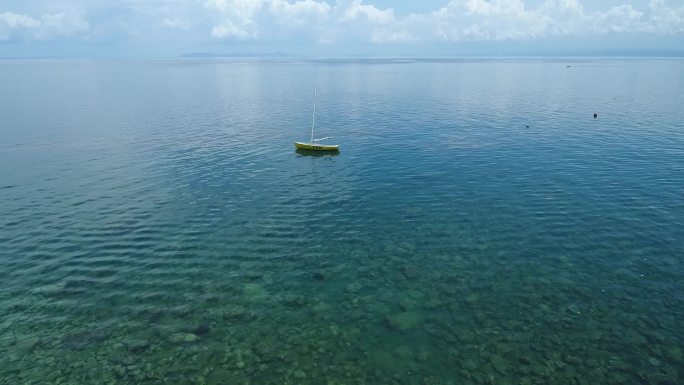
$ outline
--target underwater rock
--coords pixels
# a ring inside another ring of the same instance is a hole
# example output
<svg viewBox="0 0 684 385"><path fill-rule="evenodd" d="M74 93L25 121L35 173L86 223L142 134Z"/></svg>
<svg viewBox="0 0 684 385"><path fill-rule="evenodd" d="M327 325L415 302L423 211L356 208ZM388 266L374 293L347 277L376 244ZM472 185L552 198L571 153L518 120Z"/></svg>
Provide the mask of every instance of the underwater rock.
<svg viewBox="0 0 684 385"><path fill-rule="evenodd" d="M211 310L212 310L217 306L223 303L225 298L225 297L219 294L207 294L202 296L201 300L203 303L208 309L207 314L210 314Z"/></svg>
<svg viewBox="0 0 684 385"><path fill-rule="evenodd" d="M203 336L209 333L211 329L209 325L207 324L201 324L189 330L189 332L198 336Z"/></svg>
<svg viewBox="0 0 684 385"><path fill-rule="evenodd" d="M146 362L143 366L142 373L143 379L146 380L157 380L162 378L162 377L154 367L152 363L150 362Z"/></svg>
<svg viewBox="0 0 684 385"><path fill-rule="evenodd" d="M226 320L234 320L232 321L243 319L247 310L243 307L239 306L233 306L223 311L223 319Z"/></svg>
<svg viewBox="0 0 684 385"><path fill-rule="evenodd" d="M167 317L167 313L166 309L160 308L154 308L152 309L148 309L147 311L147 315L150 323L159 323L166 315Z"/></svg>
<svg viewBox="0 0 684 385"><path fill-rule="evenodd" d="M307 377L306 374L303 370L299 369L298 369L294 371L293 375L295 379L304 379Z"/></svg>
<svg viewBox="0 0 684 385"><path fill-rule="evenodd" d="M381 370L389 372L397 369L397 360L391 355L387 352L383 350L376 350L369 356L369 361L372 366Z"/></svg>
<svg viewBox="0 0 684 385"><path fill-rule="evenodd" d="M469 305L473 305L477 303L479 300L479 295L476 293L469 293L464 299L465 303Z"/></svg>
<svg viewBox="0 0 684 385"><path fill-rule="evenodd" d="M426 294L423 292L418 290L412 289L411 289L407 291L407 295L412 299L415 300L424 301Z"/></svg>
<svg viewBox="0 0 684 385"><path fill-rule="evenodd" d="M480 310L479 310L475 312L474 316L475 320L478 324L482 325L488 322L490 318L488 314Z"/></svg>
<svg viewBox="0 0 684 385"><path fill-rule="evenodd" d="M416 355L416 361L421 362L425 362L429 360L429 353L425 350L421 349Z"/></svg>
<svg viewBox="0 0 684 385"><path fill-rule="evenodd" d="M529 355L525 354L519 356L519 362L523 364L528 365L532 363L533 361L533 360Z"/></svg>
<svg viewBox="0 0 684 385"><path fill-rule="evenodd" d="M7 357L0 358L0 368L2 368L2 372L4 376L11 375L16 375L22 372L22 364L20 360L10 356Z"/></svg>
<svg viewBox="0 0 684 385"><path fill-rule="evenodd" d="M391 329L403 331L413 328L423 323L424 317L421 313L417 312L408 311L386 316L384 321L386 326Z"/></svg>
<svg viewBox="0 0 684 385"><path fill-rule="evenodd" d="M217 354L217 351L210 349L194 350L195 346L194 345L192 350L197 352L193 357L193 361L195 361L199 363L207 363L212 362L214 358ZM190 347L188 350L191 351Z"/></svg>
<svg viewBox="0 0 684 385"><path fill-rule="evenodd" d="M64 338L62 344L67 348L71 350L82 350L86 348L91 345L93 345L106 339L107 335L104 331L99 329L97 330L89 330L82 332L69 335Z"/></svg>
<svg viewBox="0 0 684 385"><path fill-rule="evenodd" d="M565 355L564 360L565 363L575 366L581 366L582 364L582 359L576 356L570 355Z"/></svg>
<svg viewBox="0 0 684 385"><path fill-rule="evenodd" d="M206 385L220 385L229 383L232 378L232 374L229 370L219 368L214 370L206 376Z"/></svg>
<svg viewBox="0 0 684 385"><path fill-rule="evenodd" d="M655 367L659 367L661 364L659 360L657 358L653 357L649 357L648 359L648 363L653 366Z"/></svg>
<svg viewBox="0 0 684 385"><path fill-rule="evenodd" d="M199 337L196 335L192 333L180 332L181 333L176 333L170 336L169 340L174 343L188 343L196 341Z"/></svg>
<svg viewBox="0 0 684 385"><path fill-rule="evenodd" d="M268 293L264 287L258 284L254 283L246 283L243 288L243 293L246 298L251 301L256 300L262 300L268 298Z"/></svg>
<svg viewBox="0 0 684 385"><path fill-rule="evenodd" d="M41 341L40 337L31 337L24 339L17 343L17 344L13 349L18 356L22 356L27 354L33 351L40 345Z"/></svg>
<svg viewBox="0 0 684 385"><path fill-rule="evenodd" d="M405 266L401 267L400 271L406 280L410 280L408 281L414 280L420 277L420 270L416 267L412 265L408 265L410 266Z"/></svg>
<svg viewBox="0 0 684 385"><path fill-rule="evenodd" d="M340 329L339 325L335 324L333 324L329 326L328 329L332 335L336 336L340 334Z"/></svg>
<svg viewBox="0 0 684 385"><path fill-rule="evenodd" d="M413 351L410 347L405 345L400 345L402 346L397 346L394 350L394 354L398 356L400 358L404 360L408 360L414 357L414 355Z"/></svg>
<svg viewBox="0 0 684 385"><path fill-rule="evenodd" d="M169 314L174 317L186 317L191 315L194 313L195 309L189 305L186 304L182 305L175 306L169 309Z"/></svg>
<svg viewBox="0 0 684 385"><path fill-rule="evenodd" d="M519 365L517 368L517 372L520 374L524 375L528 375L531 373L531 369L530 366L526 365Z"/></svg>
<svg viewBox="0 0 684 385"><path fill-rule="evenodd" d="M263 273L258 271L249 271L244 274L245 278L252 281L260 279L263 277Z"/></svg>
<svg viewBox="0 0 684 385"><path fill-rule="evenodd" d="M276 344L272 341L266 340L262 340L257 342L253 349L255 353L258 357L260 362L267 362L271 361L276 358L276 354L277 350Z"/></svg>
<svg viewBox="0 0 684 385"><path fill-rule="evenodd" d="M499 355L493 355L490 359L490 364L491 362L493 368L498 372L502 374L508 374L508 373L510 369L510 363L502 357Z"/></svg>
<svg viewBox="0 0 684 385"><path fill-rule="evenodd" d="M588 367L589 368L596 368L600 366L599 361L593 358L589 358L584 360L584 365Z"/></svg>
<svg viewBox="0 0 684 385"><path fill-rule="evenodd" d="M424 377L421 382L421 385L441 385L442 383L440 380L433 376L426 376L428 377Z"/></svg>
<svg viewBox="0 0 684 385"><path fill-rule="evenodd" d="M297 295L291 294L287 294L282 297L282 302L286 305L290 307L302 307L306 305L306 298Z"/></svg>
<svg viewBox="0 0 684 385"><path fill-rule="evenodd" d="M375 269L370 268L372 267L366 266L359 266L356 270L356 274L360 277L366 278L371 280L376 278L377 276Z"/></svg>
<svg viewBox="0 0 684 385"><path fill-rule="evenodd" d="M66 281L61 281L56 283L42 286L36 287L30 290L31 295L32 294L50 296L57 295L61 294L66 288Z"/></svg>
<svg viewBox="0 0 684 385"><path fill-rule="evenodd" d="M457 329L452 331L455 336L461 343L466 344L470 344L476 342L477 338L477 337L472 331L465 329Z"/></svg>
<svg viewBox="0 0 684 385"><path fill-rule="evenodd" d="M126 346L128 350L132 352L137 353L141 352L147 349L150 345L149 341L142 339L129 339L131 340L124 341L124 345Z"/></svg>
<svg viewBox="0 0 684 385"><path fill-rule="evenodd" d="M415 251L415 245L407 241L402 241L397 245L399 249L400 248L411 252Z"/></svg>
<svg viewBox="0 0 684 385"><path fill-rule="evenodd" d="M366 313L371 313L378 316L383 316L388 314L392 312L392 308L386 304L381 302L370 302L366 308Z"/></svg>
<svg viewBox="0 0 684 385"><path fill-rule="evenodd" d="M120 379L124 377L126 375L126 371L124 367L117 365L112 368L112 371L115 377Z"/></svg>
<svg viewBox="0 0 684 385"><path fill-rule="evenodd" d="M465 359L461 362L461 366L468 371L472 371L476 369L480 366L476 360L475 359L467 358L469 359Z"/></svg>
<svg viewBox="0 0 684 385"><path fill-rule="evenodd" d="M346 291L353 294L357 293L361 290L362 286L360 283L356 283L355 281L355 283L351 283L346 286Z"/></svg>
<svg viewBox="0 0 684 385"><path fill-rule="evenodd" d="M417 301L408 297L401 297L397 303L398 308L402 310L403 311L408 311L416 308L419 307L419 301Z"/></svg>
<svg viewBox="0 0 684 385"><path fill-rule="evenodd" d="M439 298L431 296L425 303L424 301L424 306L429 309L432 309L440 307L444 305L444 302L439 299Z"/></svg>
<svg viewBox="0 0 684 385"><path fill-rule="evenodd" d="M670 359L671 360L676 363L681 363L684 356L681 349L675 346L672 346L667 349L667 354Z"/></svg>

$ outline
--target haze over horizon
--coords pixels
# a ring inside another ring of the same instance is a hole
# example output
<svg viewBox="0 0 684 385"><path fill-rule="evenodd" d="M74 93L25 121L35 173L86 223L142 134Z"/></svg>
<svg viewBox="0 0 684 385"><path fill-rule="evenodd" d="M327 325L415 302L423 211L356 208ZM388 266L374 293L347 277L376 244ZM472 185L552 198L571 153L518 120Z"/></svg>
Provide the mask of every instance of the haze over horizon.
<svg viewBox="0 0 684 385"><path fill-rule="evenodd" d="M470 55L553 56L593 55L598 56L684 56L684 2L672 0L606 0L590 2L586 0L428 0L419 2L376 0L141 0L106 1L62 0L49 3L35 0L9 0L0 5L0 57L175 57L194 52L222 54L248 53L257 55L280 52L291 56L466 56Z"/></svg>

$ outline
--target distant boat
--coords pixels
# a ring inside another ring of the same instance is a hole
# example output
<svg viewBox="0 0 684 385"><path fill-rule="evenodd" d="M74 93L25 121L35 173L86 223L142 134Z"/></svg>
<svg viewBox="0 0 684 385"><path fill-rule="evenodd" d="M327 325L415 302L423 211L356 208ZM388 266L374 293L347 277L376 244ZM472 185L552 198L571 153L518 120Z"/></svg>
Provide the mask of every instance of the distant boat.
<svg viewBox="0 0 684 385"><path fill-rule="evenodd" d="M323 144L319 142L329 139L332 139L332 137L326 137L318 139L314 139L315 116L316 112L317 87L317 83L315 83L314 94L314 105L312 118L311 137L310 142L295 142L295 149L314 151L330 151L332 152L339 151L339 145Z"/></svg>

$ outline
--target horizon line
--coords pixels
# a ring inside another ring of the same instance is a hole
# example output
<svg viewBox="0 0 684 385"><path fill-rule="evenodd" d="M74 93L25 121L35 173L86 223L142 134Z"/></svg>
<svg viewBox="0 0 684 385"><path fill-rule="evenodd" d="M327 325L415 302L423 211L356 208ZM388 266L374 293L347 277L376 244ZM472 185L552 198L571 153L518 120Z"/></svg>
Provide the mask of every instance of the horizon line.
<svg viewBox="0 0 684 385"><path fill-rule="evenodd" d="M183 60L187 61L200 60L214 60L218 61L236 59L270 60L275 61L287 59L315 61L320 60L433 60L456 59L544 59L548 58L569 59L684 59L684 52L676 53L642 54L638 53L602 54L550 54L490 54L478 55L468 54L460 55L456 54L452 55L362 55L344 54L338 55L290 54L278 52L274 53L188 53L177 55L139 56L122 56L118 55L106 56L57 56L51 55L13 56L0 56L0 60Z"/></svg>

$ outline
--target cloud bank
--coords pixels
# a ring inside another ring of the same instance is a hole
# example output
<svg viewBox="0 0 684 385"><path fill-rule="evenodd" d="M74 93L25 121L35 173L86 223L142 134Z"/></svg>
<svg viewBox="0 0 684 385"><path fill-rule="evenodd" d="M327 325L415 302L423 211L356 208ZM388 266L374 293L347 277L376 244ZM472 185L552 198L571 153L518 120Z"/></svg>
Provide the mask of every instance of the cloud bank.
<svg viewBox="0 0 684 385"><path fill-rule="evenodd" d="M325 42L344 40L351 36L373 42L428 41L479 41L536 38L564 35L596 35L620 33L684 34L684 4L677 7L666 4L665 0L651 0L646 8L640 10L629 4L614 6L602 11L587 12L579 0L546 0L535 8L527 7L522 0L453 0L433 12L421 14L414 13L402 18L396 17L393 9L382 9L370 4L365 4L360 0L338 0L333 4L320 0L208 0L205 6L221 15L225 21L212 29L212 37L231 39L276 39L286 29L296 26L306 26L305 31Z"/></svg>
<svg viewBox="0 0 684 385"><path fill-rule="evenodd" d="M44 14L37 17L9 12L4 12L0 14L0 41L43 41L70 37L79 38L87 38L90 27L89 23L80 15L69 13Z"/></svg>
<svg viewBox="0 0 684 385"><path fill-rule="evenodd" d="M570 37L587 39L598 36L684 36L684 4L663 0L652 0L640 6L627 3L588 11L580 0L542 0L531 6L520 0L450 0L430 11L412 12L409 5L399 3L402 12L377 6L370 0L157 0L122 0L112 5L82 0L63 0L62 8L53 2L40 13L42 2L27 0L22 2L14 1L14 7L0 5L0 42L22 43L58 41L101 41L111 35L135 37L156 35L159 40L169 39L170 33L182 34L194 42L228 43L307 44L311 45L362 44L366 45L416 43L499 42Z"/></svg>

